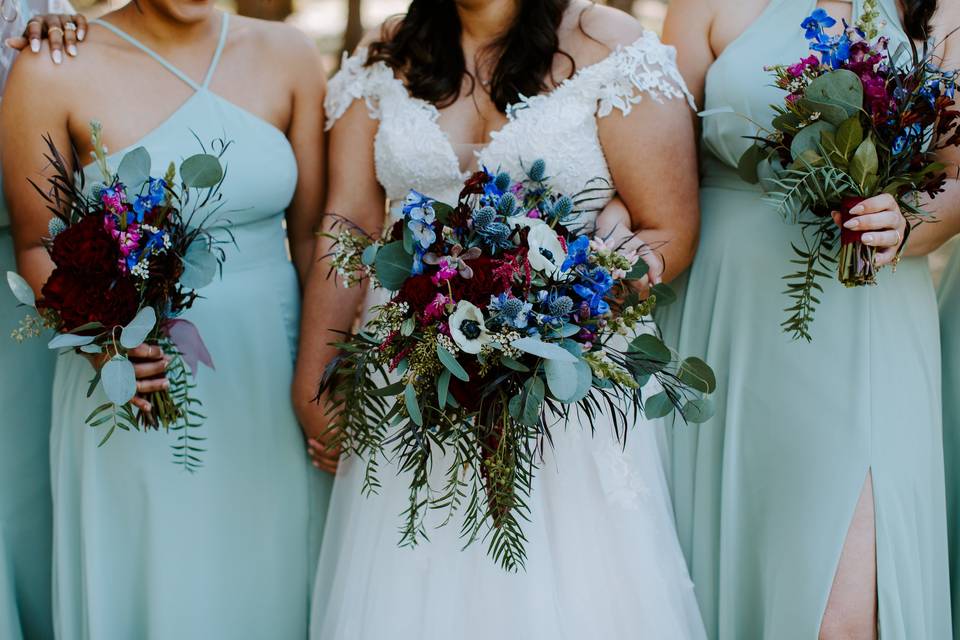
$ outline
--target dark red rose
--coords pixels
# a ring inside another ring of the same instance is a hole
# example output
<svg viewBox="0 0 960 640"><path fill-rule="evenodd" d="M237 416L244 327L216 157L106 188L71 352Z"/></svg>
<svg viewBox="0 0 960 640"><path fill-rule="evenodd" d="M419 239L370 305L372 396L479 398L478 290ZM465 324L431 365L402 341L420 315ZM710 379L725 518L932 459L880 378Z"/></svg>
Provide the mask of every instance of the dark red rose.
<svg viewBox="0 0 960 640"><path fill-rule="evenodd" d="M107 327L126 326L138 312L139 298L137 289L130 276L107 278L96 277L89 273L57 267L42 289L42 300L38 302L38 307L51 309L58 313L65 329L70 330L91 322L99 322Z"/></svg>
<svg viewBox="0 0 960 640"><path fill-rule="evenodd" d="M121 256L117 243L106 229L100 216L94 215L83 218L60 233L54 239L50 255L58 268L81 272L91 277L118 273L118 266Z"/></svg>
<svg viewBox="0 0 960 640"><path fill-rule="evenodd" d="M495 270L502 265L503 261L486 256L482 256L468 262L473 271L473 278L467 279L457 276L450 280L451 289L453 293L454 300L466 300L481 308L486 308L490 301L491 296L505 292L508 288L503 284L502 280L496 277Z"/></svg>
<svg viewBox="0 0 960 640"><path fill-rule="evenodd" d="M468 196L473 195L479 195L484 193L485 187L493 178L485 172L479 170L469 177L462 188L460 196L460 201Z"/></svg>
<svg viewBox="0 0 960 640"><path fill-rule="evenodd" d="M145 303L152 306L163 307L165 302L169 301L177 312L181 311L192 302L192 295L187 298L178 294L178 283L183 271L183 264L179 256L174 251L168 251L158 254L153 254L149 259L149 278L145 284L143 295Z"/></svg>
<svg viewBox="0 0 960 640"><path fill-rule="evenodd" d="M430 276L425 274L418 274L407 279L394 299L398 301L406 302L410 305L412 310L420 312L434 299L438 290L436 285L432 282Z"/></svg>

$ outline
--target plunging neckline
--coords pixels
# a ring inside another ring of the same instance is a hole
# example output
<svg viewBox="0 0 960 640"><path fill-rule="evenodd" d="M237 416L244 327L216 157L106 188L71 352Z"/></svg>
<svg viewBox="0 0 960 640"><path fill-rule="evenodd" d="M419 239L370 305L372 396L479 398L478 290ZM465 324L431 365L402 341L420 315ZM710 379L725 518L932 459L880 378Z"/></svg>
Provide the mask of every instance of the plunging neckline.
<svg viewBox="0 0 960 640"><path fill-rule="evenodd" d="M507 105L506 110L507 122L488 133L488 140L480 143L464 143L454 142L447 131L439 125L440 110L433 103L412 95L404 83L388 65L382 61L377 63L388 71L390 80L400 88L406 100L419 107L418 111L426 112L427 118L443 141L444 154L460 179L464 180L470 176L472 172L462 170L460 160L457 155L455 144L467 144L479 146L473 152L478 167L484 167L483 156L499 137L509 130L516 120L516 112L531 108L535 104L548 101L578 82L586 75L602 65L607 64L626 47L619 45L601 59L583 67L548 91L528 97L521 95L518 101ZM358 49L357 54L366 58L369 49L365 48ZM645 37L645 35L637 39L631 46Z"/></svg>

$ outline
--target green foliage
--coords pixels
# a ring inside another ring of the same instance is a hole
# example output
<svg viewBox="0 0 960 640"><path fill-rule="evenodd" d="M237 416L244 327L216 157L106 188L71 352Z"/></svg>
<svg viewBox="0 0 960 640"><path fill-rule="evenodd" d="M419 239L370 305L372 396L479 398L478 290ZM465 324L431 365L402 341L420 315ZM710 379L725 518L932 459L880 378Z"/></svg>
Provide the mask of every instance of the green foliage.
<svg viewBox="0 0 960 640"><path fill-rule="evenodd" d="M204 153L194 155L184 160L180 167L180 177L185 187L193 189L211 189L217 187L224 177L224 172L219 158L211 154Z"/></svg>
<svg viewBox="0 0 960 640"><path fill-rule="evenodd" d="M411 274L413 265L413 256L404 249L403 242L398 241L389 243L380 248L375 259L375 265L377 277L381 284L386 288L393 291L398 291Z"/></svg>

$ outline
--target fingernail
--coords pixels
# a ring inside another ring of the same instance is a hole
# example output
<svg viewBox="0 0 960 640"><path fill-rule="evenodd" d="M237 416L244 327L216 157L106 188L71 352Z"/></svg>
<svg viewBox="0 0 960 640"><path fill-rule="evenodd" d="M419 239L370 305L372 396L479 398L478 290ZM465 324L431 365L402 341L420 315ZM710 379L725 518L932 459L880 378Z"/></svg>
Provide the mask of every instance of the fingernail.
<svg viewBox="0 0 960 640"><path fill-rule="evenodd" d="M861 239L862 243L866 244L870 244L874 242L875 236L872 234L864 234Z"/></svg>
<svg viewBox="0 0 960 640"><path fill-rule="evenodd" d="M850 229L854 229L858 227L859 225L859 220L857 219L851 219L844 223L843 227Z"/></svg>
<svg viewBox="0 0 960 640"><path fill-rule="evenodd" d="M83 41L85 38L86 33L84 29L80 28L77 32L77 36L78 40Z"/></svg>
<svg viewBox="0 0 960 640"><path fill-rule="evenodd" d="M312 461L312 466L313 466L318 469L320 469L320 465L316 461Z"/></svg>
<svg viewBox="0 0 960 640"><path fill-rule="evenodd" d="M145 406L146 406L146 411L148 412L152 412L152 404L148 402Z"/></svg>
<svg viewBox="0 0 960 640"><path fill-rule="evenodd" d="M163 388L165 389L169 389L170 387L170 382L167 380L165 380L163 384Z"/></svg>
<svg viewBox="0 0 960 640"><path fill-rule="evenodd" d="M76 45L68 45L68 49L67 50L69 55L74 56L76 56L78 51Z"/></svg>
<svg viewBox="0 0 960 640"><path fill-rule="evenodd" d="M62 53L59 49L54 51L52 55L54 63L58 65L62 63Z"/></svg>
<svg viewBox="0 0 960 640"><path fill-rule="evenodd" d="M858 215L862 213L863 213L864 209L863 205L858 205L850 209L850 214L854 215Z"/></svg>
<svg viewBox="0 0 960 640"><path fill-rule="evenodd" d="M41 44L39 40L34 39L30 41L30 47L32 52L37 53L40 51Z"/></svg>

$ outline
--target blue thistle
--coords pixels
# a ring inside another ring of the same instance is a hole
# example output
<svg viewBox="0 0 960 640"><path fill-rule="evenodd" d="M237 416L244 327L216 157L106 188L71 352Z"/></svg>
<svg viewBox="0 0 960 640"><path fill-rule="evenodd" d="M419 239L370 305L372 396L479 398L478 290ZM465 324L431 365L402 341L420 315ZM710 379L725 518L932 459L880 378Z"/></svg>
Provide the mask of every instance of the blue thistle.
<svg viewBox="0 0 960 640"><path fill-rule="evenodd" d="M515 196L511 193L507 192L500 197L497 207L498 211L504 216L508 216L512 215L517 204Z"/></svg>
<svg viewBox="0 0 960 640"><path fill-rule="evenodd" d="M548 309L550 314L557 317L564 317L572 313L574 306L573 300L568 296L560 296L549 303Z"/></svg>
<svg viewBox="0 0 960 640"><path fill-rule="evenodd" d="M561 220L563 219L572 213L574 206L573 200L569 196L563 195L553 205L552 214Z"/></svg>
<svg viewBox="0 0 960 640"><path fill-rule="evenodd" d="M66 229L67 227L66 223L58 217L53 217L48 223L48 231L50 238L54 238Z"/></svg>
<svg viewBox="0 0 960 640"><path fill-rule="evenodd" d="M546 166L545 161L541 159L536 159L528 170L528 177L535 182L542 182L545 176Z"/></svg>
<svg viewBox="0 0 960 640"><path fill-rule="evenodd" d="M472 215L472 218L475 229L479 230L487 227L495 220L496 212L492 207L487 206L475 211Z"/></svg>
<svg viewBox="0 0 960 640"><path fill-rule="evenodd" d="M497 189L501 192L506 192L511 185L511 178L509 174L505 172L501 172L496 175L495 181L495 185Z"/></svg>

